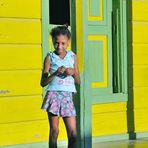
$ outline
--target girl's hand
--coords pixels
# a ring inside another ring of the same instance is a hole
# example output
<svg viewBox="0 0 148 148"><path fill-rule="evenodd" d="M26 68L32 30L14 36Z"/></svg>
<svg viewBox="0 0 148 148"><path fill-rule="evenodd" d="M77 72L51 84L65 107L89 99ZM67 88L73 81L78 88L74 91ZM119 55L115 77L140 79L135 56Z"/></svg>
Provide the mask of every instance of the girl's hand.
<svg viewBox="0 0 148 148"><path fill-rule="evenodd" d="M58 68L56 72L56 74L63 74L65 72L66 68L63 66L62 66Z"/></svg>
<svg viewBox="0 0 148 148"><path fill-rule="evenodd" d="M75 71L74 72L74 68L66 68L65 72L67 76L68 75L74 75Z"/></svg>

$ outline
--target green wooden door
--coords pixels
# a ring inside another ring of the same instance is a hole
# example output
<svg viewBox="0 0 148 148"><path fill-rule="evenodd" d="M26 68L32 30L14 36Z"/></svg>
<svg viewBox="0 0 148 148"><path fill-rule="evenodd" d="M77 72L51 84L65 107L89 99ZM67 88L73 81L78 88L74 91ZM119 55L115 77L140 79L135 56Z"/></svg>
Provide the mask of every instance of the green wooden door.
<svg viewBox="0 0 148 148"><path fill-rule="evenodd" d="M123 23L123 10L121 10L121 6L123 9L123 3L120 4L121 0L113 1L115 0L88 0L83 2L83 14L86 14L83 16L84 42L84 72L84 100L85 98L84 105L84 147L92 147L92 105L100 103L109 103L121 101L127 101L127 92L125 88L121 87L123 83L120 82L126 81L126 68L127 66L125 61L127 57L125 53L126 49L126 46L123 50L123 46L126 42L126 38L122 41L123 32L127 31L122 27L121 23ZM124 83L125 87L127 83ZM123 53L120 51L124 51ZM125 59L122 57L126 57ZM124 66L122 65L124 62ZM122 11L122 13L119 12Z"/></svg>

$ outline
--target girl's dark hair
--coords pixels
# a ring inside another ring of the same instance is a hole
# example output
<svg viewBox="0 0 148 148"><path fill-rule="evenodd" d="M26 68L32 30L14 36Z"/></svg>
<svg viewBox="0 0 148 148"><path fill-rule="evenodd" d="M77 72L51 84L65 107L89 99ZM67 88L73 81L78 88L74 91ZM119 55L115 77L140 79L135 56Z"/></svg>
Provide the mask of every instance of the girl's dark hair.
<svg viewBox="0 0 148 148"><path fill-rule="evenodd" d="M71 38L71 34L68 28L68 25L66 24L64 25L55 27L51 30L50 34L52 37L52 39L54 39L59 35L66 35L68 38L69 40Z"/></svg>

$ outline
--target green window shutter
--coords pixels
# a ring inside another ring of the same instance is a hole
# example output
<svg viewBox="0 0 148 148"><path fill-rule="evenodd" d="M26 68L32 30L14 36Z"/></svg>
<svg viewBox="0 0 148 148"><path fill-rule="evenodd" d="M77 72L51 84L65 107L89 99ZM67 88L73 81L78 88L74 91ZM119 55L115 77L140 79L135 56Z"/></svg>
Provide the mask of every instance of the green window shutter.
<svg viewBox="0 0 148 148"><path fill-rule="evenodd" d="M113 34L113 40L114 38L113 43L113 92L116 93L120 92L121 90L121 72L120 74L121 68L120 69L121 63L121 48L119 42L120 44L120 33L119 35L121 28L119 25L120 21L120 10L118 6L119 4L118 0L117 3L113 5L112 19L113 21L112 23L113 27L112 25L113 31L112 30Z"/></svg>
<svg viewBox="0 0 148 148"><path fill-rule="evenodd" d="M126 25L127 27L126 12L126 1L116 0L114 0L113 11L112 15L113 35L113 76L113 93L119 93L124 95L125 101L127 100L127 37L126 32L127 34Z"/></svg>

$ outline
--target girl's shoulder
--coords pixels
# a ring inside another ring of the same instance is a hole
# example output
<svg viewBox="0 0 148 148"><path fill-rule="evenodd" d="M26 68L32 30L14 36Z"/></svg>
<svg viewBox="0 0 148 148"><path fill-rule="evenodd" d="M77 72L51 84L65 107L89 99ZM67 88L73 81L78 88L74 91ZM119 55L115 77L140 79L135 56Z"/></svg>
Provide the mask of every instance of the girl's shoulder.
<svg viewBox="0 0 148 148"><path fill-rule="evenodd" d="M47 54L47 55L49 58L53 58L54 56L54 52L53 51L49 51Z"/></svg>
<svg viewBox="0 0 148 148"><path fill-rule="evenodd" d="M53 53L54 52L50 51L47 53L47 56L51 56Z"/></svg>
<svg viewBox="0 0 148 148"><path fill-rule="evenodd" d="M54 57L53 54L53 52L51 51L49 51L46 56L46 58L48 58L50 62L52 62Z"/></svg>
<svg viewBox="0 0 148 148"><path fill-rule="evenodd" d="M72 57L76 56L75 55L75 53L73 51L69 50L67 50L68 55Z"/></svg>

